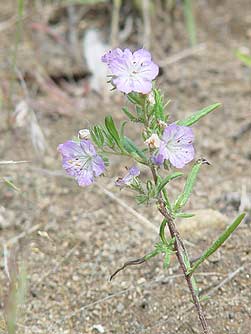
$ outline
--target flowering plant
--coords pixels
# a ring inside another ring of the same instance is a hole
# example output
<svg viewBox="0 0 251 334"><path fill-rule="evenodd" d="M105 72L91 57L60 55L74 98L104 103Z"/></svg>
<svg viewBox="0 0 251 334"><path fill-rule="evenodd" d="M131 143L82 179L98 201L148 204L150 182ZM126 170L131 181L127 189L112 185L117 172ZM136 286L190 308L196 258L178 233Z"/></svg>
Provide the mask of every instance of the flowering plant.
<svg viewBox="0 0 251 334"><path fill-rule="evenodd" d="M198 174L202 166L209 163L206 159L200 158L195 161L194 134L191 126L220 106L219 102L196 112L187 118L170 124L161 93L159 89L153 88L153 80L157 77L159 70L158 66L152 61L151 54L143 48L132 53L129 49L122 50L118 48L110 51L102 57L102 61L106 63L111 73L110 82L114 88L126 94L127 99L134 105L135 111L130 111L126 108L121 109L127 119L122 123L119 130L111 116L106 116L103 124L94 125L91 129L80 130L78 140L71 140L59 145L58 149L62 156L62 164L67 173L75 178L80 186L87 186L94 182L97 177L104 173L108 165L108 156L113 154L130 158L134 162L125 175L118 178L115 185L121 188L126 187L134 191L137 203L154 203L157 209L163 216L159 231L160 239L152 251L140 258L126 263L111 276L111 279L121 270L130 265L140 264L161 253L164 254L164 269L169 266L171 254L175 254L182 270L193 300L204 333L209 333L207 322L201 306L201 299L193 273L211 254L215 252L239 225L246 214L241 214L198 259L192 265L182 238L175 224L175 219L179 217L189 218L194 215L183 211L185 206L192 192ZM190 172L187 177L183 190L174 203L170 201L168 194L168 185L184 175L179 169L194 161ZM142 132L143 144L139 146L124 134L127 121L142 125ZM152 176L148 179L144 179L140 173L140 165L147 166ZM166 238L165 227L169 229L170 237Z"/></svg>

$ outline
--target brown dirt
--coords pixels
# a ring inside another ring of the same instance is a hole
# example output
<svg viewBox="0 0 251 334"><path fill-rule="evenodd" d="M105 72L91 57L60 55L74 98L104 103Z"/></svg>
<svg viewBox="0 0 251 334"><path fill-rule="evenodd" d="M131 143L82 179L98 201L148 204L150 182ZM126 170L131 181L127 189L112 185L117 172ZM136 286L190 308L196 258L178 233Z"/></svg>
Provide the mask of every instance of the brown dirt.
<svg viewBox="0 0 251 334"><path fill-rule="evenodd" d="M147 218L157 227L161 219L154 206L136 208L131 193L114 189L113 180L122 173L126 162L113 158L107 177L100 180L99 184L83 189L79 188L74 181L52 171L60 171L60 160L56 151L57 145L71 137L80 129L101 120L108 111L117 121L121 120L120 107L126 103L118 92L114 92L115 104L102 104L102 99L93 92L83 96L84 104L76 103L79 107L70 118L50 111L57 108L57 103L42 91L36 91L38 83L27 75L32 98L36 97L51 107L44 113L40 103L34 107L39 123L45 134L49 148L42 158L35 154L26 128L16 128L10 132L6 127L6 107L1 114L0 160L31 160L29 164L1 167L1 176L9 177L22 192L16 192L1 183L0 202L0 216L5 218L4 224L0 222L0 240L1 245L24 232L24 236L10 245L16 246L19 259L25 260L28 276L28 290L17 333L95 333L94 325L102 325L107 333L135 334L148 333L201 333L196 314L191 307L190 296L173 256L170 270L164 271L159 256L146 264L123 271L110 283L109 275L127 260L140 257L150 250L158 239L157 235L141 221L109 196L102 188L115 192L116 196ZM238 135L245 125L251 122L251 99L250 70L243 66L235 56L236 48L250 45L251 14L250 0L230 1L199 1L196 10L199 40L206 43L205 51L163 68L158 83L172 101L169 111L173 120L181 118L198 109L215 102L221 102L223 107L195 125L197 157L206 157L212 165L202 169L193 198L188 205L188 210L213 209L205 212L205 219L192 224L193 229L183 229L184 238L190 241L188 248L192 257L198 256L220 232L226 222L230 223L237 214L245 198L250 200L251 186L251 130ZM208 262L203 265L197 278L202 294L208 294L233 272L240 270L216 291L210 299L202 303L213 333L249 334L251 326L251 254L250 207L246 207L250 214L230 239ZM155 58L161 60L187 47L187 40L179 10L172 28L169 18L157 12L154 22L152 49ZM3 299L7 292L8 283L4 270L4 262L2 256L0 271L0 332L4 330ZM1 50L1 57L4 61L2 89L4 95L8 91L10 71L5 60L11 50ZM21 100L24 94L20 88L15 87L13 98L15 103ZM6 8L2 15L3 21L13 16L13 7ZM13 29L7 29L4 41L7 46L13 36ZM170 192L174 196L183 185L174 183ZM21 70L29 67L22 57L17 61ZM73 89L81 88L87 79L83 78ZM70 62L67 55L61 55L60 61ZM25 20L25 28L29 36L29 21ZM137 137L132 128L128 131L132 137ZM41 58L49 62L45 52ZM20 45L25 49L25 38ZM179 224L190 224L188 219ZM47 231L46 235L38 231Z"/></svg>

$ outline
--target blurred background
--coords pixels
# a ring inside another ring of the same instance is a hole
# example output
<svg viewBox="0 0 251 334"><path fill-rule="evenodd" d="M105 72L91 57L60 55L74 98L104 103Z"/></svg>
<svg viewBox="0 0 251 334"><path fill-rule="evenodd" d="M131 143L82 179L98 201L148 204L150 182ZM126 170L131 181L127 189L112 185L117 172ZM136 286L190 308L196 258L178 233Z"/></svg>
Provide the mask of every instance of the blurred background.
<svg viewBox="0 0 251 334"><path fill-rule="evenodd" d="M194 127L196 139L196 156L206 158L212 165L202 169L194 194L188 206L188 211L196 213L196 217L178 222L192 257L196 258L240 211L247 211L247 218L223 248L203 265L197 279L202 294L210 296L204 303L209 323L215 332L250 334L251 312L251 257L250 253L251 167L251 13L250 0L182 0L135 0L127 1L67 0L63 1L21 0L0 0L0 240L1 249L0 270L0 333L131 333L200 333L197 317L192 310L187 289L174 257L169 270L163 271L161 258L155 258L146 264L128 269L109 282L109 276L127 260L140 257L149 251L158 239L158 228L161 217L157 214L154 206L136 207L131 192L115 189L114 180L123 174L129 162L113 157L107 176L88 188L80 188L63 173L56 146L78 134L79 130L100 122L110 113L118 123L124 119L120 108L128 104L124 95L116 91L111 91L107 82L106 69L99 59L105 52L114 47L137 49L143 47L151 51L154 62L161 66L156 85L163 91L166 100L171 99L168 109L172 121L186 117L191 113L213 103L219 102L223 105ZM128 136L138 142L140 130L131 125L127 128ZM169 191L173 199L182 187L182 183L174 183Z"/></svg>

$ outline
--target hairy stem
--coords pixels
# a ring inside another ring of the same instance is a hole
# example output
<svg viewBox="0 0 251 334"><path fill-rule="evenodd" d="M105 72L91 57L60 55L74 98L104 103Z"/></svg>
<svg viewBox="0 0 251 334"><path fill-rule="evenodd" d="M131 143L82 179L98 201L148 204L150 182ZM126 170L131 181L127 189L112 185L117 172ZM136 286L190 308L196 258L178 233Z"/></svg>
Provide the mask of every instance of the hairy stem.
<svg viewBox="0 0 251 334"><path fill-rule="evenodd" d="M187 273L187 267L184 258L188 258L187 252L183 241L177 229L175 224L174 219L168 210L167 210L161 194L160 195L158 203L160 213L165 217L170 233L171 237L176 239L174 244L176 253L176 255L184 275L193 300L194 304L196 308L201 325L203 329L203 334L210 334L209 330L204 313L201 306L199 299L192 283L192 275ZM155 183L157 182L157 176L156 171L154 167L151 168L152 173Z"/></svg>

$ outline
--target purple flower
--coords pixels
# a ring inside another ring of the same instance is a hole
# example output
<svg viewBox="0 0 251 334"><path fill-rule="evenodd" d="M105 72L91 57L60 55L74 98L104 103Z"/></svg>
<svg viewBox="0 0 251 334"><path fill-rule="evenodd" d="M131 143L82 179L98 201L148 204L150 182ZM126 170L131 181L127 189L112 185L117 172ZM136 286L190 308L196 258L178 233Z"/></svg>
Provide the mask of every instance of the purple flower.
<svg viewBox="0 0 251 334"><path fill-rule="evenodd" d="M116 186L118 186L122 187L128 185L130 185L133 181L136 176L139 176L140 172L140 171L137 166L132 166L134 167L131 167L126 175L122 178L118 178L118 179L115 183Z"/></svg>
<svg viewBox="0 0 251 334"><path fill-rule="evenodd" d="M127 94L131 92L137 92L147 94L151 91L152 87L152 81L155 79L159 72L159 68L151 59L151 53L143 49L139 49L133 53L128 49L122 50L118 48L111 50L100 59L107 64L111 72L113 77L112 82L118 90Z"/></svg>
<svg viewBox="0 0 251 334"><path fill-rule="evenodd" d="M161 141L160 146L157 152L152 159L155 164L160 165L164 163L164 160L169 160L172 165L177 168L182 168L193 159L195 154L193 145L194 137L193 131L190 127L184 126L180 126L173 123L165 128Z"/></svg>
<svg viewBox="0 0 251 334"><path fill-rule="evenodd" d="M62 156L62 165L68 175L74 176L80 186L85 186L89 185L94 182L94 178L100 175L104 172L105 168L104 162L101 157L97 154L93 145L89 140L82 140L79 142L69 140L63 144L58 145L58 150Z"/></svg>

